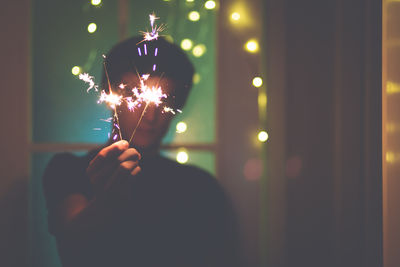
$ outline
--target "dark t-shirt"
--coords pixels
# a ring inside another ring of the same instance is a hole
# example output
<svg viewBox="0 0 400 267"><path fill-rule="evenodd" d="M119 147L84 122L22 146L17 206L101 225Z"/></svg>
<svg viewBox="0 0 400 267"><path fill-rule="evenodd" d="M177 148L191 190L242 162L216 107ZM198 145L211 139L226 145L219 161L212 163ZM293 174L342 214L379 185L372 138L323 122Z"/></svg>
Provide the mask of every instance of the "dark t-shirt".
<svg viewBox="0 0 400 267"><path fill-rule="evenodd" d="M85 171L91 159L97 154L98 149L83 157L78 157L68 153L58 154L48 164L43 180L44 189L48 211L49 231L56 237L60 256L64 266L136 266L140 267L153 266L187 266L235 266L239 265L237 245L238 240L231 208L221 188L216 179L204 171L192 166L182 165L161 156L156 156L149 158L144 158L139 162L142 170L130 186L129 197L127 205L123 207L116 207L113 219L105 228L95 233L81 249L74 251L74 245L63 246L62 237L63 233L56 216L59 206L66 197L75 193L83 194L89 201L94 197L91 185Z"/></svg>

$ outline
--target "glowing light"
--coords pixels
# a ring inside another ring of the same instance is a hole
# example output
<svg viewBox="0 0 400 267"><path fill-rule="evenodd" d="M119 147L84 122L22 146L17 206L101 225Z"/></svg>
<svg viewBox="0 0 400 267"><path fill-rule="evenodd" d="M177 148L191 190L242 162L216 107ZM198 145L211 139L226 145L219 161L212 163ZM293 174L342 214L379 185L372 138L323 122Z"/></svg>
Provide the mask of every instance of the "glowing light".
<svg viewBox="0 0 400 267"><path fill-rule="evenodd" d="M206 46L202 44L199 44L194 47L192 52L195 57L201 57L206 51Z"/></svg>
<svg viewBox="0 0 400 267"><path fill-rule="evenodd" d="M98 103L106 102L111 108L115 108L117 106L121 105L122 101L122 96L116 95L112 93L107 94L104 90L101 93L100 97L98 101Z"/></svg>
<svg viewBox="0 0 400 267"><path fill-rule="evenodd" d="M182 133L186 131L187 129L187 125L186 123L181 121L182 122L177 123L176 128L176 132L178 133Z"/></svg>
<svg viewBox="0 0 400 267"><path fill-rule="evenodd" d="M237 22L240 18L241 17L240 13L236 12L233 12L231 15L231 19L233 22Z"/></svg>
<svg viewBox="0 0 400 267"><path fill-rule="evenodd" d="M393 151L390 151L386 152L386 162L394 164L392 163L395 163L400 162L400 153L392 152Z"/></svg>
<svg viewBox="0 0 400 267"><path fill-rule="evenodd" d="M259 92L258 99L258 103L259 107L266 107L267 103L267 96L265 92Z"/></svg>
<svg viewBox="0 0 400 267"><path fill-rule="evenodd" d="M252 82L253 86L257 87L257 88L262 86L263 82L263 81L261 77L255 77Z"/></svg>
<svg viewBox="0 0 400 267"><path fill-rule="evenodd" d="M207 1L205 4L205 8L210 10L215 8L216 6L216 5L215 1L211 0Z"/></svg>
<svg viewBox="0 0 400 267"><path fill-rule="evenodd" d="M251 53L255 53L258 52L259 48L259 45L257 40L255 39L250 39L247 43L246 41L245 48L246 50Z"/></svg>
<svg viewBox="0 0 400 267"><path fill-rule="evenodd" d="M81 72L81 68L78 66L74 66L71 71L74 76L75 74L75 76L80 74Z"/></svg>
<svg viewBox="0 0 400 267"><path fill-rule="evenodd" d="M258 140L261 142L265 142L267 141L269 137L267 132L265 131L260 131L258 135Z"/></svg>
<svg viewBox="0 0 400 267"><path fill-rule="evenodd" d="M94 33L97 29L97 25L94 23L90 23L87 28L88 32L90 33Z"/></svg>
<svg viewBox="0 0 400 267"><path fill-rule="evenodd" d="M177 154L176 158L177 162L182 163L180 164L184 164L188 162L189 157L186 151L179 151Z"/></svg>
<svg viewBox="0 0 400 267"><path fill-rule="evenodd" d="M194 0L186 0L186 2L194 2Z"/></svg>
<svg viewBox="0 0 400 267"><path fill-rule="evenodd" d="M396 133L400 132L400 124L396 123L394 123L388 122L386 125L386 131L389 133Z"/></svg>
<svg viewBox="0 0 400 267"><path fill-rule="evenodd" d="M400 84L395 82L388 81L386 84L386 90L387 94L393 94L400 93Z"/></svg>
<svg viewBox="0 0 400 267"><path fill-rule="evenodd" d="M193 82L194 84L198 84L200 82L201 78L201 76L197 73L196 72L193 76Z"/></svg>
<svg viewBox="0 0 400 267"><path fill-rule="evenodd" d="M188 19L191 21L198 21L200 19L200 15L199 12L195 11L191 11L188 15Z"/></svg>
<svg viewBox="0 0 400 267"><path fill-rule="evenodd" d="M159 32L163 31L165 29L165 25L162 24L159 26L156 25L155 22L160 17L155 17L157 16L153 13L149 15L149 17L151 28L151 32L145 32L141 31L140 33L142 33L144 39L142 39L144 40L138 43L140 43L144 41L148 41L157 40L159 36Z"/></svg>
<svg viewBox="0 0 400 267"><path fill-rule="evenodd" d="M94 6L97 6L101 4L103 2L100 0L91 0L91 4Z"/></svg>
<svg viewBox="0 0 400 267"><path fill-rule="evenodd" d="M181 47L183 50L187 50L186 51L191 49L193 45L193 42L189 39L183 39L181 43Z"/></svg>

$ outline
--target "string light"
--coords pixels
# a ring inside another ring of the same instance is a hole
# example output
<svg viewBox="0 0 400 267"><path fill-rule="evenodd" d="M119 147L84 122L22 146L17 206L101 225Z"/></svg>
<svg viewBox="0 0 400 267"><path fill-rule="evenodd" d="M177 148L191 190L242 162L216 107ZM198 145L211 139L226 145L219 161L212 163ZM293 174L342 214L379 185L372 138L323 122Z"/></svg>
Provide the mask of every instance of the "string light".
<svg viewBox="0 0 400 267"><path fill-rule="evenodd" d="M88 32L90 33L94 33L97 29L97 25L94 23L90 23L87 28Z"/></svg>
<svg viewBox="0 0 400 267"><path fill-rule="evenodd" d="M200 18L200 16L199 12L195 11L191 11L188 15L188 19L192 21L198 21Z"/></svg>
<svg viewBox="0 0 400 267"><path fill-rule="evenodd" d="M97 6L101 4L103 2L100 0L91 0L91 4L94 6Z"/></svg>
<svg viewBox="0 0 400 267"><path fill-rule="evenodd" d="M81 68L78 66L74 66L71 71L73 75L77 76L78 75L81 73Z"/></svg>
<svg viewBox="0 0 400 267"><path fill-rule="evenodd" d="M181 121L182 122L177 123L176 128L177 133L182 133L186 131L187 129L187 125L186 123Z"/></svg>
<svg viewBox="0 0 400 267"><path fill-rule="evenodd" d="M259 45L257 40L255 39L250 39L250 40L246 42L245 47L246 50L251 53L255 53L258 52L259 48Z"/></svg>
<svg viewBox="0 0 400 267"><path fill-rule="evenodd" d="M176 159L178 163L184 164L188 162L189 158L189 157L186 151L179 151L177 154Z"/></svg>
<svg viewBox="0 0 400 267"><path fill-rule="evenodd" d="M216 6L216 5L215 1L211 0L207 1L205 4L205 8L210 10L215 8Z"/></svg>
<svg viewBox="0 0 400 267"><path fill-rule="evenodd" d="M206 51L206 46L203 44L199 44L194 47L192 52L195 57L201 57Z"/></svg>
<svg viewBox="0 0 400 267"><path fill-rule="evenodd" d="M258 87L257 88L262 86L263 82L262 78L260 77L255 77L254 79L253 77L252 83L254 87Z"/></svg>
<svg viewBox="0 0 400 267"><path fill-rule="evenodd" d="M193 42L189 39L183 39L181 42L181 47L183 50L187 50L186 51L191 49L193 45Z"/></svg>
<svg viewBox="0 0 400 267"><path fill-rule="evenodd" d="M265 142L267 141L269 137L267 132L265 131L260 131L258 135L258 140L261 142Z"/></svg>

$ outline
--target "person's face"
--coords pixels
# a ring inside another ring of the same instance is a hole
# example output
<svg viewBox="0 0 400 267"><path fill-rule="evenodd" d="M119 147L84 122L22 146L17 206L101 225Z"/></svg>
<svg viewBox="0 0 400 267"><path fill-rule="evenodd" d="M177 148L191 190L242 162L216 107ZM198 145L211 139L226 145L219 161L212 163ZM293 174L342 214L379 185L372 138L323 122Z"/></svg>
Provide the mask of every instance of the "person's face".
<svg viewBox="0 0 400 267"><path fill-rule="evenodd" d="M134 147L145 150L158 147L163 137L167 131L173 115L169 112L163 113L163 105L157 106L153 103L150 103L147 108L132 140L132 143ZM119 122L122 135L124 140L129 140L134 130L138 123L145 106L145 102L138 108L136 108L132 111L128 109L127 105L124 103L118 107ZM145 83L148 87L159 85L162 89L163 93L167 95L166 100L171 99L171 95L173 94L175 85L173 81L167 78L153 77L151 75ZM139 87L139 79L136 74L130 73L123 75L122 82L128 91L134 87Z"/></svg>

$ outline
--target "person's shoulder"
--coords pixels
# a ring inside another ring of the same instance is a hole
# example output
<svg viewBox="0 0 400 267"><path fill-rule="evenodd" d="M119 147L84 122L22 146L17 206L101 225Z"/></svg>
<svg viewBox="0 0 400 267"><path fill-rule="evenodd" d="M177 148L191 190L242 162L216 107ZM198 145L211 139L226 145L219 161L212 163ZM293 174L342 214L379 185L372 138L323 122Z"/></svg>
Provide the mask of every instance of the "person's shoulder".
<svg viewBox="0 0 400 267"><path fill-rule="evenodd" d="M184 181L191 184L192 186L201 187L205 187L209 188L211 187L220 189L220 185L218 181L212 174L205 170L194 165L188 164L182 164L168 158L164 158L164 160L170 167L174 169L177 176L181 178L180 180Z"/></svg>
<svg viewBox="0 0 400 267"><path fill-rule="evenodd" d="M163 164L169 165L169 167L175 169L179 172L197 176L199 177L203 177L205 179L210 179L215 180L214 176L208 172L194 165L188 164L182 164L177 162L177 161L170 159L166 157L161 157L164 162Z"/></svg>

